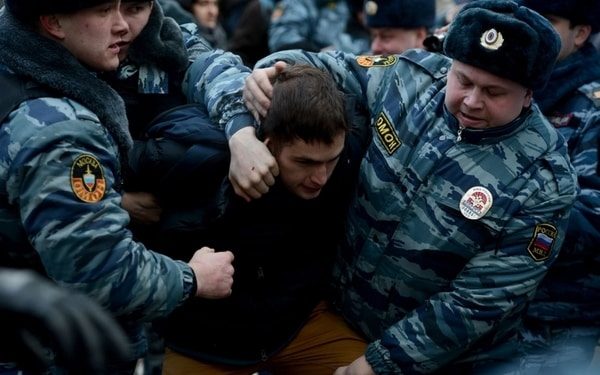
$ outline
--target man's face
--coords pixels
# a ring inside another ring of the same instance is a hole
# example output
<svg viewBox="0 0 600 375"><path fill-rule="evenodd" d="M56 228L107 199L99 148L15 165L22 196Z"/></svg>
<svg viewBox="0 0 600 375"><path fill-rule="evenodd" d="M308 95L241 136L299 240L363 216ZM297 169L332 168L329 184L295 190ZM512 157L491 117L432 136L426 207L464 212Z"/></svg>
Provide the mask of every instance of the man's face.
<svg viewBox="0 0 600 375"><path fill-rule="evenodd" d="M383 55L398 54L403 52L408 49L415 48L423 48L423 41L427 34L425 28L415 29L393 28L370 28L371 40L371 52L376 55Z"/></svg>
<svg viewBox="0 0 600 375"><path fill-rule="evenodd" d="M528 107L531 103L531 90L513 81L496 76L481 69L454 60L448 78L445 102L448 109L457 119L462 127L481 129L502 126L514 120L521 112L524 107Z"/></svg>
<svg viewBox="0 0 600 375"><path fill-rule="evenodd" d="M275 157L279 167L280 173L279 178L284 185L290 192L303 199L312 199L318 197L322 189L326 184L339 160L342 151L344 147L345 138L344 133L340 133L334 140L333 144L327 144L320 142L307 143L299 138L274 150Z"/></svg>
<svg viewBox="0 0 600 375"><path fill-rule="evenodd" d="M126 58L131 44L139 35L148 23L154 2L145 0L147 1L122 2L120 6L121 12L125 20L129 27L129 32L123 36L123 41L120 45L119 58L122 62Z"/></svg>
<svg viewBox="0 0 600 375"><path fill-rule="evenodd" d="M582 25L573 25L568 19L552 15L544 15L551 23L556 31L559 35L561 43L561 48L557 60L561 60L567 57L573 53L585 43L589 36L591 31L591 27Z"/></svg>
<svg viewBox="0 0 600 375"><path fill-rule="evenodd" d="M218 19L219 13L219 6L217 0L195 0L192 5L192 12L200 25L207 28L212 29L216 27Z"/></svg>
<svg viewBox="0 0 600 375"><path fill-rule="evenodd" d="M58 27L55 34L59 39L61 44L66 48L80 61L94 70L101 71L114 70L118 67L120 47L124 37L129 33L129 28L119 8L120 1L114 1L90 8L87 8L71 14L55 14Z"/></svg>

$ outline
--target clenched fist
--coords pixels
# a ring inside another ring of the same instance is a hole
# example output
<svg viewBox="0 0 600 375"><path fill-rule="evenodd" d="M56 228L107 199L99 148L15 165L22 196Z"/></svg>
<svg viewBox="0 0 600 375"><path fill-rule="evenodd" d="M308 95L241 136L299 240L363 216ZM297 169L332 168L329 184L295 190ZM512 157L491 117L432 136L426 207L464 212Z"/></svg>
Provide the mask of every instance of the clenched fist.
<svg viewBox="0 0 600 375"><path fill-rule="evenodd" d="M195 274L197 282L197 287L196 296L211 299L215 299L227 297L231 294L234 270L232 263L234 259L233 253L229 251L217 252L212 248L204 247L195 252L189 263Z"/></svg>

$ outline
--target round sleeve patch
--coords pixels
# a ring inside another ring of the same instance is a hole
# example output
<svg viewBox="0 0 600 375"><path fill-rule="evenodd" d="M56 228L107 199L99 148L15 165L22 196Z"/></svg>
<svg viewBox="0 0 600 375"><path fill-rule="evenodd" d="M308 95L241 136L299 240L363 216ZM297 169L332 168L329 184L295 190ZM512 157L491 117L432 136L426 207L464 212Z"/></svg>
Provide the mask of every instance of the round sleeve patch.
<svg viewBox="0 0 600 375"><path fill-rule="evenodd" d="M71 168L71 186L74 193L77 198L84 202L93 203L100 201L104 196L106 189L106 182L104 178L102 167L97 158L89 154L85 154L79 156L75 159Z"/></svg>

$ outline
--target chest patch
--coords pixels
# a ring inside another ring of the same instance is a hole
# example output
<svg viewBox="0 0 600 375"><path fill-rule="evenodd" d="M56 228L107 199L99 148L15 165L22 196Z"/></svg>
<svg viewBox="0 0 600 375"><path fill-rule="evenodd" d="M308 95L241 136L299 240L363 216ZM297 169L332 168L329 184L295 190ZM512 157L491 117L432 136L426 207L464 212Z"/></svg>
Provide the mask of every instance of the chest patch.
<svg viewBox="0 0 600 375"><path fill-rule="evenodd" d="M487 188L480 186L473 186L462 196L460 203L460 211L464 217L470 220L477 220L483 217L489 210L492 206L493 202L493 198L491 193Z"/></svg>
<svg viewBox="0 0 600 375"><path fill-rule="evenodd" d="M86 203L94 203L100 201L104 196L106 189L106 182L104 178L102 167L97 158L88 154L84 154L77 157L74 161L71 168L71 184L72 190L77 198Z"/></svg>
<svg viewBox="0 0 600 375"><path fill-rule="evenodd" d="M557 236L558 231L557 231L556 227L548 223L545 223L536 225L534 232L527 249L532 258L537 261L542 261L548 259L551 253L552 247Z"/></svg>
<svg viewBox="0 0 600 375"><path fill-rule="evenodd" d="M397 135L391 122L385 113L381 112L378 116L375 123L376 131L379 138L383 144L388 154L391 155L400 147L402 143Z"/></svg>

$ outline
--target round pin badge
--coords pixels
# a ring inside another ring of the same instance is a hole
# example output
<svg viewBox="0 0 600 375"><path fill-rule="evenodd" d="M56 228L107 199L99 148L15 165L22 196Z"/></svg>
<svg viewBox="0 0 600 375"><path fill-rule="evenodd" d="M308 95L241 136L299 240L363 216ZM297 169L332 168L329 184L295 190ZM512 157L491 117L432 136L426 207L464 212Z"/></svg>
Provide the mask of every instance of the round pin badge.
<svg viewBox="0 0 600 375"><path fill-rule="evenodd" d="M477 220L483 217L491 207L493 203L493 197L489 190L484 187L476 186L469 189L462 197L460 203L460 211L465 218L472 220Z"/></svg>

